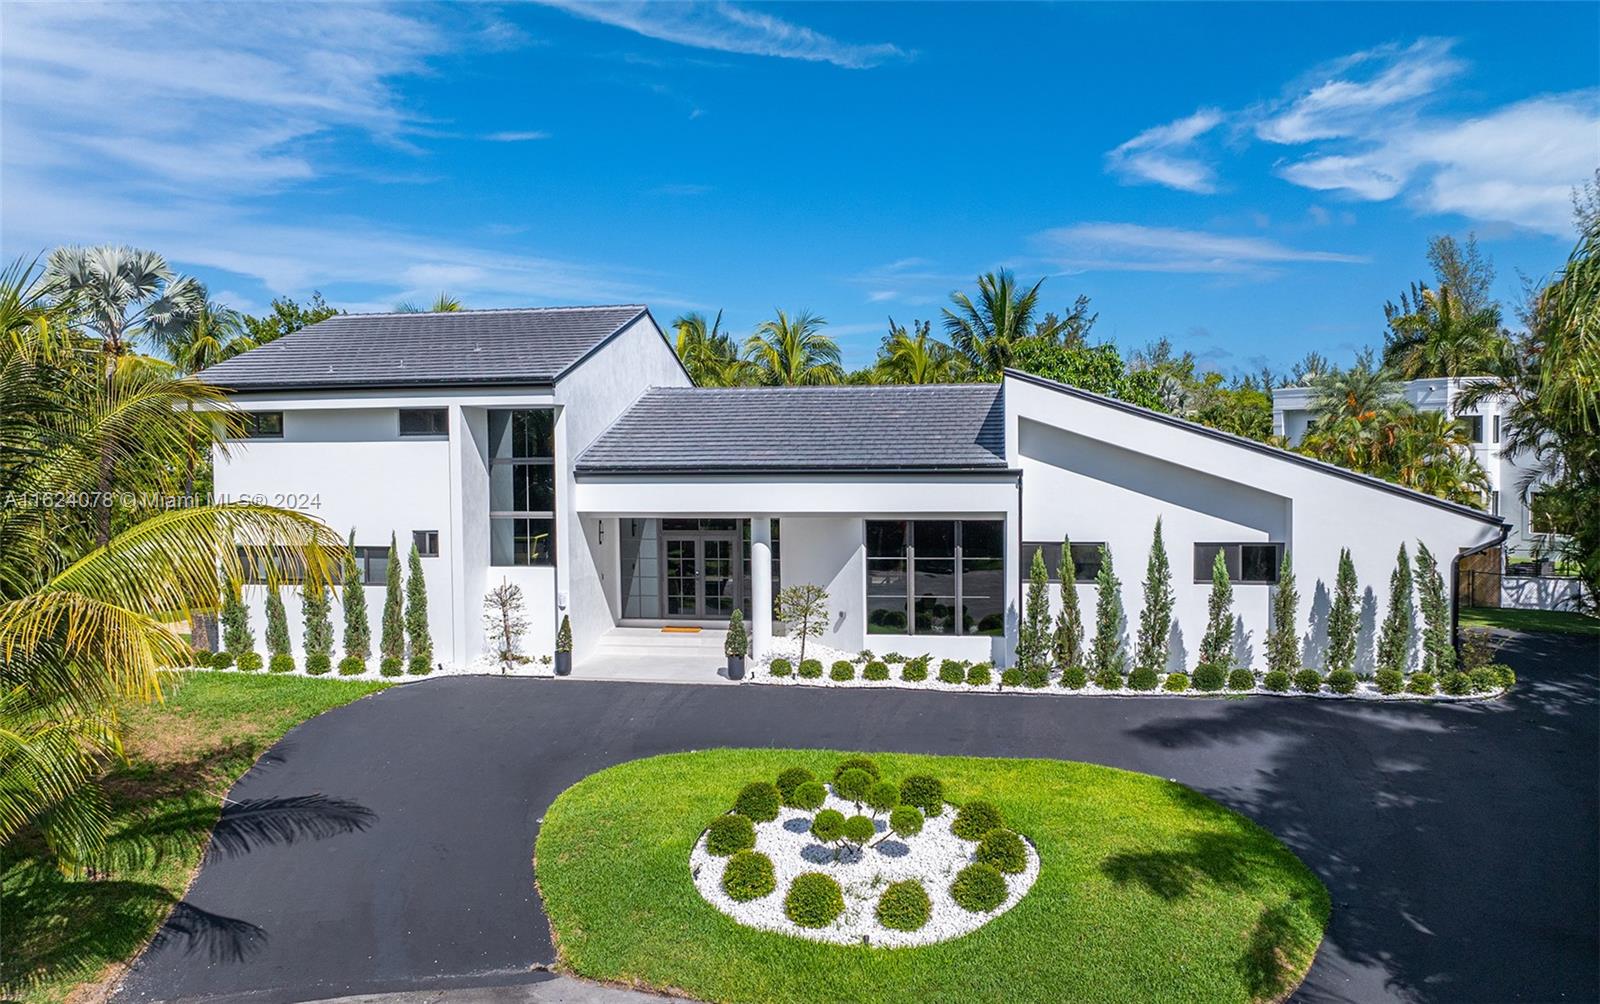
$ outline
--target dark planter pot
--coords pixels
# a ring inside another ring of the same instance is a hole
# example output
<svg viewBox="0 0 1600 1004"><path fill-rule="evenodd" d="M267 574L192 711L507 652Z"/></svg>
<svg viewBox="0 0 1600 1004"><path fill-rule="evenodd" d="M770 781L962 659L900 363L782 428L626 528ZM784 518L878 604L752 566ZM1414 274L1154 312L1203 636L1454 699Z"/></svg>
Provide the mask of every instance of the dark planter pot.
<svg viewBox="0 0 1600 1004"><path fill-rule="evenodd" d="M743 678L745 674L745 657L741 656L727 656L727 677L731 680L739 680Z"/></svg>
<svg viewBox="0 0 1600 1004"><path fill-rule="evenodd" d="M568 676L571 672L571 661L572 657L570 652L555 652L554 671L557 676Z"/></svg>

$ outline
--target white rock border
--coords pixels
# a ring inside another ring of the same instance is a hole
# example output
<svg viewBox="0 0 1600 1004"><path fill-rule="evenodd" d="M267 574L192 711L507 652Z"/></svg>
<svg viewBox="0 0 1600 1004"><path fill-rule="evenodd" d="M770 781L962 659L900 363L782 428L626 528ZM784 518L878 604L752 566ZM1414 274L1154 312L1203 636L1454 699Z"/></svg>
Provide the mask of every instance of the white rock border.
<svg viewBox="0 0 1600 1004"><path fill-rule="evenodd" d="M307 677L313 679L355 681L377 681L398 684L448 676L554 677L553 661L547 665L535 660L513 671L502 674L499 663L490 659L479 659L467 664L437 664L429 674L411 675L403 670L399 676L383 676L380 671L380 660L376 656L367 660L367 671L357 675L339 675L338 659L334 659L328 673L313 675L306 671L304 657L296 657L293 671L282 673L271 673L266 666L271 658L262 652L263 668L252 672L240 671L237 662L223 669L207 666L168 667L171 671L213 673L251 677Z"/></svg>
<svg viewBox="0 0 1600 1004"><path fill-rule="evenodd" d="M1022 835L1028 862L1021 873L1005 876L1009 895L999 907L987 913L972 913L957 905L950 895L950 886L961 869L974 861L977 842L964 840L951 833L956 807L948 805L941 815L926 820L922 832L903 841L892 835L876 848L868 846L855 861L806 860L806 852L820 859L824 848L808 834L813 812L783 807L776 820L755 824L756 849L773 862L776 884L774 891L758 899L741 903L728 897L720 886L728 858L713 856L705 848L706 833L702 833L691 850L688 865L697 891L711 906L746 926L821 942L894 948L933 944L957 938L977 930L1014 907L1030 891L1042 869L1039 855L1027 835ZM838 919L824 928L805 928L789 920L782 906L792 880L806 872L823 872L839 882L846 907ZM927 891L931 905L928 922L917 931L900 931L880 926L874 913L880 894L893 882L917 878ZM823 806L852 816L858 812L854 804L829 794ZM887 827L881 818L876 824L881 838Z"/></svg>

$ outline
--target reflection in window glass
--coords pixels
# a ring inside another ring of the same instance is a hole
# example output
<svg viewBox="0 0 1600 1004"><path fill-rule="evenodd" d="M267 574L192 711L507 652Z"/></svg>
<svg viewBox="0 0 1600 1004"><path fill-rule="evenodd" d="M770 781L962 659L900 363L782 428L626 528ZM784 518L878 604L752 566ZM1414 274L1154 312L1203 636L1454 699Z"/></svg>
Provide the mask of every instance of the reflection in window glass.
<svg viewBox="0 0 1600 1004"><path fill-rule="evenodd" d="M545 518L496 517L490 519L491 545L491 562L495 565L548 565L554 562L554 519Z"/></svg>
<svg viewBox="0 0 1600 1004"><path fill-rule="evenodd" d="M868 633L881 634L973 634L996 635L1004 633L1004 524L1001 520L868 521L866 525Z"/></svg>

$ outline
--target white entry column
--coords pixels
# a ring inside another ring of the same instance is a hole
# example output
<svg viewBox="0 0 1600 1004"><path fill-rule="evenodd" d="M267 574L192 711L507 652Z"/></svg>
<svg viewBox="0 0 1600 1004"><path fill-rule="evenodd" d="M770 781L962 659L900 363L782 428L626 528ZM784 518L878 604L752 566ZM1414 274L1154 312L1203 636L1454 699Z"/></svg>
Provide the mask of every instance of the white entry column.
<svg viewBox="0 0 1600 1004"><path fill-rule="evenodd" d="M759 659L766 655L770 649L772 634L771 527L771 518L766 516L752 516L750 533L751 549L751 612L750 631L752 660Z"/></svg>

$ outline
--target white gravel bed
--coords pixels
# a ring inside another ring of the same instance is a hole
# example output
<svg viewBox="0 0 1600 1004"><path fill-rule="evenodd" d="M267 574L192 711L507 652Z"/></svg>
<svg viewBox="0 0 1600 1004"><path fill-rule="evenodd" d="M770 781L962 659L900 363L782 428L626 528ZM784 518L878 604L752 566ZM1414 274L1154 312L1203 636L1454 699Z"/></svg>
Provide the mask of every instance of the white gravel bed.
<svg viewBox="0 0 1600 1004"><path fill-rule="evenodd" d="M249 676L271 676L280 677L297 676L325 679L380 681L398 683L447 676L489 675L496 676L502 675L499 663L489 660L478 660L462 665L436 664L429 674L414 676L404 672L398 676L386 677L379 672L379 659L368 660L366 672L358 675L340 676L336 660L327 673L315 676L307 673L301 659L297 659L293 670L286 673L269 673L265 660L262 668L250 673L241 672L236 663L224 669L209 667L172 667L179 671L215 672ZM535 661L503 674L516 677L554 677L554 666Z"/></svg>
<svg viewBox="0 0 1600 1004"><path fill-rule="evenodd" d="M1024 834L1027 863L1023 873L1005 876L1009 895L999 907L988 913L970 913L954 902L948 889L959 871L973 861L977 843L956 837L949 829L956 816L955 806L948 806L940 816L928 819L920 833L904 841L894 836L853 856L848 850L837 864L832 859L832 849L818 843L808 832L813 813L784 807L775 821L755 824L756 850L771 858L777 883L774 891L759 899L740 903L729 898L720 886L727 859L706 852L704 832L691 851L689 865L696 888L706 901L741 924L816 941L886 947L905 947L943 942L972 932L1015 906L1031 888L1040 873L1040 858ZM805 928L791 922L783 911L784 898L793 879L805 872L821 872L837 880L843 892L845 911L827 928ZM921 881L932 904L928 922L917 931L898 931L879 925L874 911L881 892L891 883L913 878ZM854 803L838 799L830 793L824 805L850 816L858 813ZM886 831L886 821L876 821L880 838Z"/></svg>

